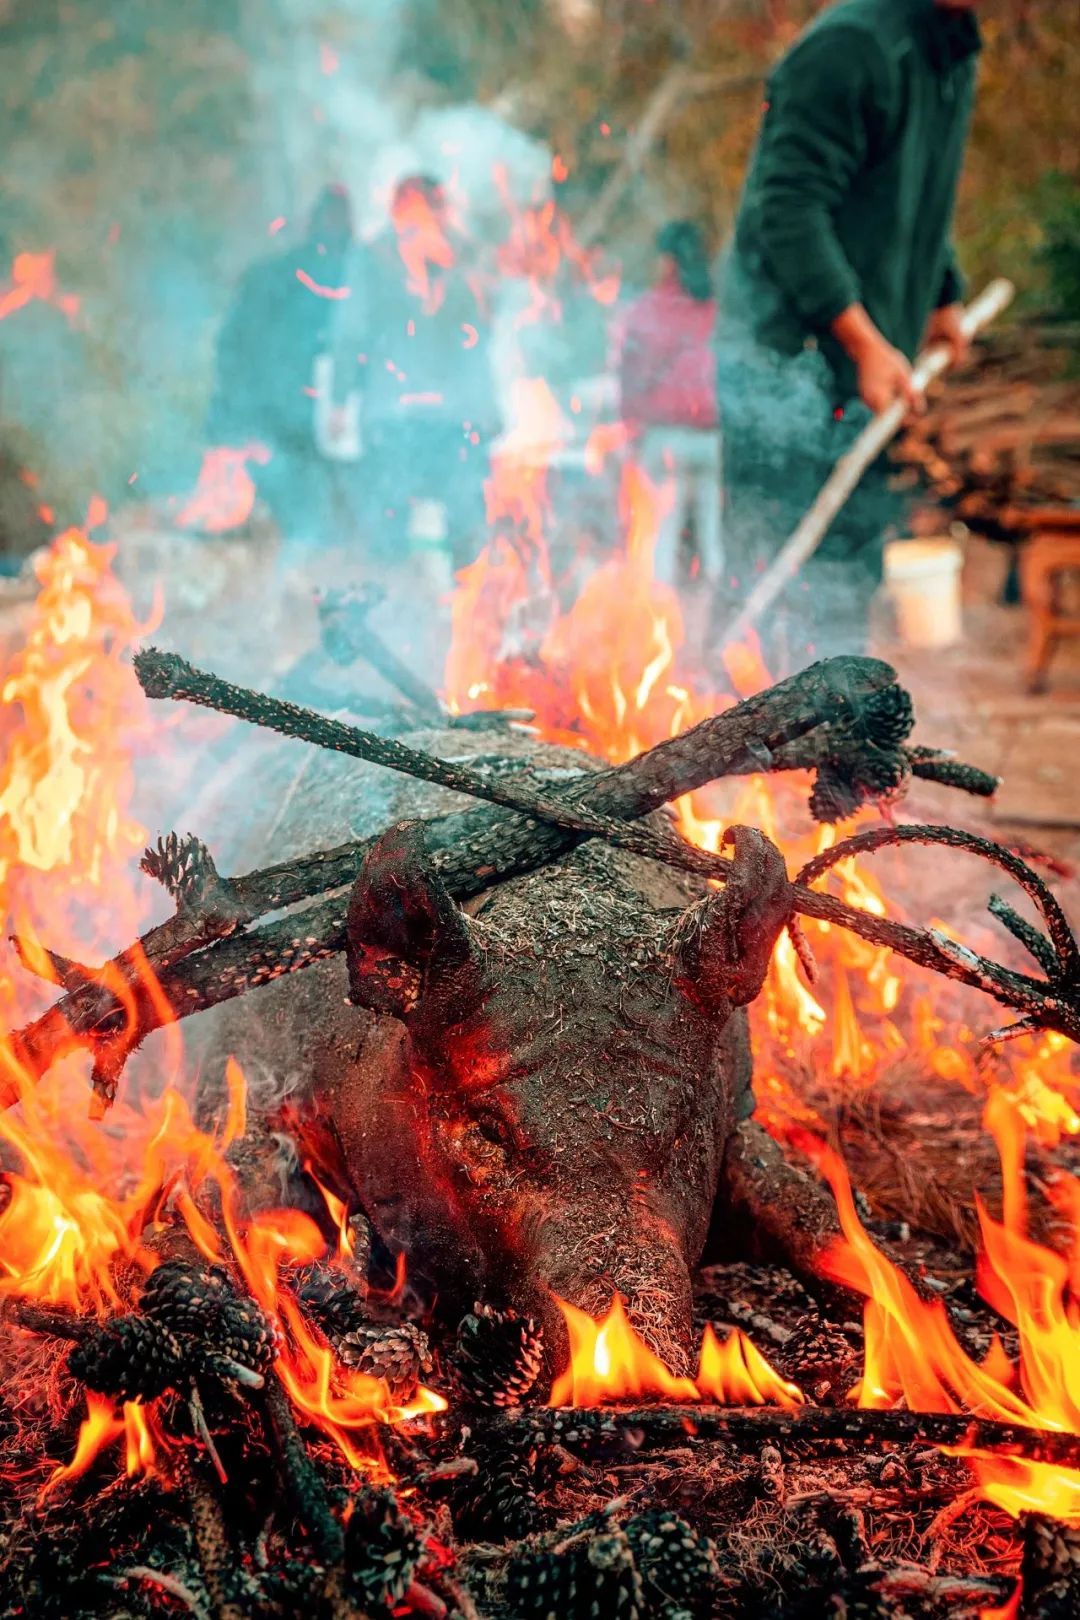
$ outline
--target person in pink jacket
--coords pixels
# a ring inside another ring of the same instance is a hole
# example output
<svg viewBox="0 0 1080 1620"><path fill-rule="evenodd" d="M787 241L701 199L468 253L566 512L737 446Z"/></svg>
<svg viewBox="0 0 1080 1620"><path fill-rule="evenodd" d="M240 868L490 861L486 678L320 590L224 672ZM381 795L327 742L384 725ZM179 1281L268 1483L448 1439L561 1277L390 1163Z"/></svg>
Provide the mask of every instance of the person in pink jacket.
<svg viewBox="0 0 1080 1620"><path fill-rule="evenodd" d="M664 226L656 239L659 257L655 284L625 310L616 338L621 417L634 433L637 458L644 471L668 493L655 553L655 573L664 583L675 584L680 575L681 539L689 519L696 544L689 575L712 583L718 579L723 561L721 458L714 338L717 310L703 234L692 221L674 221Z"/></svg>

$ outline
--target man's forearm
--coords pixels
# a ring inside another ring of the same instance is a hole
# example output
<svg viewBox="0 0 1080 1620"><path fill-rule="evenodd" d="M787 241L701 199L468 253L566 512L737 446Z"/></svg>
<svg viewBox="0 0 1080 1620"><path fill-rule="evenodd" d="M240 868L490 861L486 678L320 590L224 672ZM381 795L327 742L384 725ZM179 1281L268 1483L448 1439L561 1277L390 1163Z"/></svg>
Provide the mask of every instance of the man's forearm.
<svg viewBox="0 0 1080 1620"><path fill-rule="evenodd" d="M831 322L831 331L851 360L857 364L868 351L883 341L881 333L861 303L852 303Z"/></svg>

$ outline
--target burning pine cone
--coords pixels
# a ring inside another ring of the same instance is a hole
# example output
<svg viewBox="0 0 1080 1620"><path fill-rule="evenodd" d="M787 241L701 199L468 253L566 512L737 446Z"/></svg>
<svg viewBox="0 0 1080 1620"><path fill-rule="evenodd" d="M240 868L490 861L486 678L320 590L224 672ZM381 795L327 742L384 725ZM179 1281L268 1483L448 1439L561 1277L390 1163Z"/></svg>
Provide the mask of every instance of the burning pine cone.
<svg viewBox="0 0 1080 1620"><path fill-rule="evenodd" d="M256 1373L264 1373L278 1355L276 1330L255 1302L238 1295L223 1269L170 1259L157 1267L150 1275L140 1301L143 1314L181 1338L197 1340L201 1353L229 1360Z"/></svg>
<svg viewBox="0 0 1080 1620"><path fill-rule="evenodd" d="M547 1552L518 1559L510 1563L507 1574L508 1609L521 1620L546 1620L555 1615L561 1620L637 1620L646 1613L642 1582L627 1533L614 1527L560 1553Z"/></svg>
<svg viewBox="0 0 1080 1620"><path fill-rule="evenodd" d="M323 1264L312 1264L299 1270L294 1279L296 1295L304 1309L331 1343L350 1334L362 1331L369 1323L364 1300L353 1284L337 1270Z"/></svg>
<svg viewBox="0 0 1080 1620"><path fill-rule="evenodd" d="M893 684L872 693L862 705L857 722L858 728L870 742L882 749L895 749L905 742L915 724L913 704L909 693L901 686Z"/></svg>
<svg viewBox="0 0 1080 1620"><path fill-rule="evenodd" d="M800 1382L801 1386L810 1392L818 1404L841 1403L858 1376L859 1355L844 1332L826 1320L814 1309L800 1315L789 1338L775 1354L776 1365L784 1376Z"/></svg>
<svg viewBox="0 0 1080 1620"><path fill-rule="evenodd" d="M1080 1610L1080 1530L1042 1515L1030 1514L1023 1519L1024 1535L1021 1580L1024 1597L1023 1615L1031 1620L1071 1620Z"/></svg>
<svg viewBox="0 0 1080 1620"><path fill-rule="evenodd" d="M643 1591L651 1605L672 1607L681 1612L708 1613L720 1576L715 1546L709 1538L700 1536L689 1523L669 1509L658 1509L633 1519L626 1526L626 1535L643 1582Z"/></svg>
<svg viewBox="0 0 1080 1620"><path fill-rule="evenodd" d="M184 1381L190 1370L180 1341L163 1323L142 1315L128 1315L115 1318L98 1326L69 1353L68 1362L69 1371L90 1390L122 1400L152 1400Z"/></svg>
<svg viewBox="0 0 1080 1620"><path fill-rule="evenodd" d="M431 1371L432 1361L429 1341L424 1333L413 1324L407 1322L396 1326L365 1325L333 1340L335 1352L343 1363L369 1376L384 1380L395 1399L404 1400L413 1394L422 1378Z"/></svg>
<svg viewBox="0 0 1080 1620"><path fill-rule="evenodd" d="M522 1404L534 1387L543 1364L543 1332L541 1324L533 1318L521 1318L512 1310L498 1311L478 1303L459 1325L454 1356L454 1370L463 1400L484 1407L508 1407Z"/></svg>
<svg viewBox="0 0 1080 1620"><path fill-rule="evenodd" d="M412 1521L404 1514L392 1490L366 1490L356 1498L346 1531L346 1566L364 1605L389 1605L398 1603L412 1582L422 1551L421 1539Z"/></svg>
<svg viewBox="0 0 1080 1620"><path fill-rule="evenodd" d="M209 849L200 839L190 834L182 837L171 831L164 840L159 838L156 847L145 850L140 864L143 871L162 884L179 908L190 907L197 903L205 891L219 884L220 880Z"/></svg>

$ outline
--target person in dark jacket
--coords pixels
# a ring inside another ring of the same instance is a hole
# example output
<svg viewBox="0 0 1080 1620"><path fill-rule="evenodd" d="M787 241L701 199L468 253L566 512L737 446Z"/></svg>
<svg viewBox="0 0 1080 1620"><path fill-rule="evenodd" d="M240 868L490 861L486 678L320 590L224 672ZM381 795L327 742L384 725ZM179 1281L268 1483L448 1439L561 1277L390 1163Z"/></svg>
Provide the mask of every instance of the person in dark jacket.
<svg viewBox="0 0 1080 1620"><path fill-rule="evenodd" d="M867 421L898 398L920 410L911 363L923 340L946 340L962 358L961 285L952 244L952 216L973 99L979 37L974 0L840 0L819 15L776 67L768 84L762 124L743 193L724 281L720 392L725 428L725 477L733 544L740 561L736 590L745 590L795 527L838 459ZM895 512L881 464L871 470L763 631L774 653L796 665L823 653L862 650L870 602L881 577L884 534Z"/></svg>
<svg viewBox="0 0 1080 1620"><path fill-rule="evenodd" d="M456 224L444 186L431 175L409 175L396 186L386 229L353 254L358 296L336 310L334 349L334 392L339 408L350 391L359 389L362 456L359 473L370 519L370 551L383 561L400 560L404 549L444 549L458 565L471 559L479 547L484 521L483 485L488 466L487 449L497 427L489 325L482 297L468 270L469 243Z"/></svg>
<svg viewBox="0 0 1080 1620"><path fill-rule="evenodd" d="M223 324L217 346L215 390L206 427L211 444L237 447L261 443L270 453L265 462L249 461L249 470L286 543L302 546L325 541L329 512L328 469L316 451L314 432L315 361L328 350L334 309L352 293L345 281L353 238L352 210L348 192L340 185L330 185L318 195L302 242L253 263L242 277Z"/></svg>

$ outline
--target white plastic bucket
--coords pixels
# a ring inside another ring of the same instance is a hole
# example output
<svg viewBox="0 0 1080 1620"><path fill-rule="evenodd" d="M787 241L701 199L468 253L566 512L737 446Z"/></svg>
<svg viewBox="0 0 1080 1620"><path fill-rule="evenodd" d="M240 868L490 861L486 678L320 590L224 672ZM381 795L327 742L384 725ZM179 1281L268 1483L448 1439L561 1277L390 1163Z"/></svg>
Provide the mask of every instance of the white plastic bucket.
<svg viewBox="0 0 1080 1620"><path fill-rule="evenodd" d="M885 546L885 580L896 614L898 632L903 643L911 648L928 649L949 647L959 641L962 635L960 580L963 561L962 548L948 537L890 542Z"/></svg>

